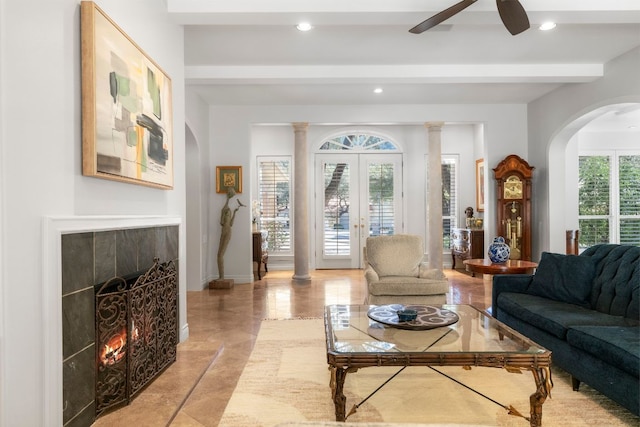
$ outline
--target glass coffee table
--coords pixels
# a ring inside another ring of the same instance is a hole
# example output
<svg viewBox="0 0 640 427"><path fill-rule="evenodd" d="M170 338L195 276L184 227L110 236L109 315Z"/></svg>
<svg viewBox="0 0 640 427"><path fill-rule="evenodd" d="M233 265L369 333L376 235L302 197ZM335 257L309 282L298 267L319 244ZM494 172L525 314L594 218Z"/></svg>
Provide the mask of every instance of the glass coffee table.
<svg viewBox="0 0 640 427"><path fill-rule="evenodd" d="M360 368L382 366L450 366L503 368L510 372L532 371L536 391L530 396L530 415L528 419L532 427L542 426L542 406L552 388L551 373L551 352L510 328L488 314L468 305L419 306L409 305L405 307L417 309L419 318L410 322L400 322L394 312L406 306L395 304L386 306L352 305L326 305L324 318L326 337L327 359L331 373L331 388L335 409L336 421L346 421L346 398L344 394L344 384L347 374L357 372Z"/></svg>

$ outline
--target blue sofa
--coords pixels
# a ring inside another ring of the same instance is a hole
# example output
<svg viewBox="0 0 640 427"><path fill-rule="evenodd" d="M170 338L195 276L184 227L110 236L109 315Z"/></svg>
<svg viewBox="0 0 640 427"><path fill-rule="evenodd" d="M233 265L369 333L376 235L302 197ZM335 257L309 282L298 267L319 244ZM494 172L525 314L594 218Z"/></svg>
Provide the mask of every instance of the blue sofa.
<svg viewBox="0 0 640 427"><path fill-rule="evenodd" d="M571 374L574 390L578 390L580 382L584 382L636 414L640 414L640 247L610 244L591 246L580 255L566 255L543 252L539 265L534 275L497 275L493 278L492 301L492 316L552 351L552 363Z"/></svg>

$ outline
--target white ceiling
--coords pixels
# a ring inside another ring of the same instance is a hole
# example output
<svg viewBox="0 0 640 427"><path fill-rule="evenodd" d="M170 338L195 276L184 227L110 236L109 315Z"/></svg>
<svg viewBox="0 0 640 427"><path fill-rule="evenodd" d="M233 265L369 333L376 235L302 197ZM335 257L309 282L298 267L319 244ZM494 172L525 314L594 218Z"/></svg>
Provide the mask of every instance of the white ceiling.
<svg viewBox="0 0 640 427"><path fill-rule="evenodd" d="M177 23L185 25L185 82L211 104L230 105L313 105L480 103L527 103L564 84L589 82L601 77L606 62L640 45L640 0L520 0L529 17L532 28L514 37L503 27L494 0L480 0L444 23L419 35L408 33L410 28L459 0L166 0L169 14ZM548 20L558 22L557 28L547 32L537 30L538 24ZM315 28L306 34L295 29L299 21L309 21ZM635 113L617 114L637 121L640 126L640 108ZM373 94L374 87L383 87L384 93Z"/></svg>

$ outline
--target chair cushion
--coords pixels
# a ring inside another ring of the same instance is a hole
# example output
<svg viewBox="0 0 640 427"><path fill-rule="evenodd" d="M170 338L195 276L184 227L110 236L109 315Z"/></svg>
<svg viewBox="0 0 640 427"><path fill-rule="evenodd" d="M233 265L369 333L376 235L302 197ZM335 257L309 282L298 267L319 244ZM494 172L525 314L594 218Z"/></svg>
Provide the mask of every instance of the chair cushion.
<svg viewBox="0 0 640 427"><path fill-rule="evenodd" d="M426 279L398 276L388 276L386 277L381 277L378 282L369 283L368 288L370 294L375 295L423 295L446 294L449 290L449 284L446 279L442 280Z"/></svg>
<svg viewBox="0 0 640 427"><path fill-rule="evenodd" d="M589 299L595 274L595 264L591 258L574 255L568 255L542 252L541 260L531 283L527 291L530 294L587 308L591 308Z"/></svg>
<svg viewBox="0 0 640 427"><path fill-rule="evenodd" d="M380 277L387 276L408 276L417 277L419 273L419 266L423 256L423 248L422 237L415 235L409 235L399 234L388 236L376 236L367 238L366 245L366 253L368 261Z"/></svg>

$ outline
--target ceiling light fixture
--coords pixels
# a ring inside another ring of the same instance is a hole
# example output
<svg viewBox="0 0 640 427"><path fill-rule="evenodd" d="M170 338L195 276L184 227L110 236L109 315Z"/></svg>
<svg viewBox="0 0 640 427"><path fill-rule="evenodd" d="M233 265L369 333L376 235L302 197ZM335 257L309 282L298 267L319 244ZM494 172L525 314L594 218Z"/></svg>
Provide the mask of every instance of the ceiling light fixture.
<svg viewBox="0 0 640 427"><path fill-rule="evenodd" d="M304 32L309 31L314 28L313 27L310 23L306 22L302 22L298 24L297 23L296 27L299 31L303 31Z"/></svg>
<svg viewBox="0 0 640 427"><path fill-rule="evenodd" d="M375 88L373 92L377 94L379 94L383 92L383 89L381 88Z"/></svg>
<svg viewBox="0 0 640 427"><path fill-rule="evenodd" d="M556 27L556 23L552 22L543 22L539 27L540 30L545 31L551 30L555 28Z"/></svg>

